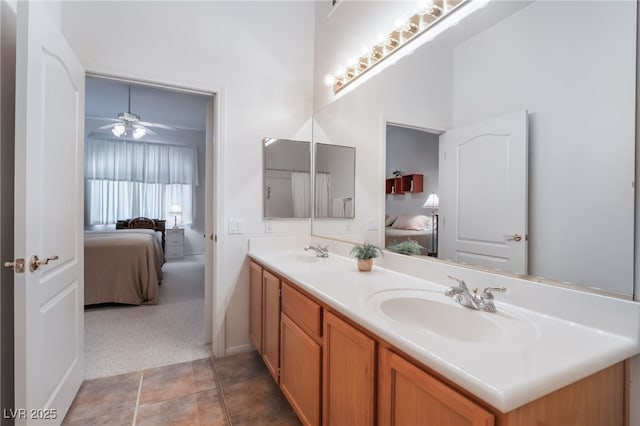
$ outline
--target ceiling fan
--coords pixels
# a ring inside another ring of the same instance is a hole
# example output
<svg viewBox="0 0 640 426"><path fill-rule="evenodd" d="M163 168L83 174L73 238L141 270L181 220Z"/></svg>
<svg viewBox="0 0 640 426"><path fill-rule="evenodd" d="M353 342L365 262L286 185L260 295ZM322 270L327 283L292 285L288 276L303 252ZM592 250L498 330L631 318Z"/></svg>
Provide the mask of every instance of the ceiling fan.
<svg viewBox="0 0 640 426"><path fill-rule="evenodd" d="M148 128L151 127L171 130L175 130L175 128L167 125L156 123L141 121L140 116L131 112L131 85L128 85L128 108L127 112L119 112L116 119L106 119L114 122L114 123L97 128L100 129L110 129L114 136L119 137L130 135L135 139L139 139L147 135L155 135L157 134Z"/></svg>

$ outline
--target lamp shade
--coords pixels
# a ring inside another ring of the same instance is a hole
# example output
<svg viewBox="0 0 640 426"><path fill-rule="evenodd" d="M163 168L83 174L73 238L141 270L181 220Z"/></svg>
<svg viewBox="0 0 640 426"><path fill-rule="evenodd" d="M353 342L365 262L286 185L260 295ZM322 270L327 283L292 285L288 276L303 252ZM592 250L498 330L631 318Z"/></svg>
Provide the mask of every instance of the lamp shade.
<svg viewBox="0 0 640 426"><path fill-rule="evenodd" d="M171 205L169 213L173 215L177 215L182 214L182 210L180 205Z"/></svg>
<svg viewBox="0 0 640 426"><path fill-rule="evenodd" d="M434 193L431 193L428 197L424 204L421 206L424 208L428 208L435 209L439 207L439 200L438 196Z"/></svg>

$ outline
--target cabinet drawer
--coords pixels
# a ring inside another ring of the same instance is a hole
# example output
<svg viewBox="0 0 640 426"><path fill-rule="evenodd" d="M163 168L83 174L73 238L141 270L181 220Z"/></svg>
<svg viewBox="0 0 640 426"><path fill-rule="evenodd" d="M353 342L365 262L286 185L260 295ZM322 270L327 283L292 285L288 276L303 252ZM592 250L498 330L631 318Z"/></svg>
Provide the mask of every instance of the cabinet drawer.
<svg viewBox="0 0 640 426"><path fill-rule="evenodd" d="M316 303L295 289L287 282L283 280L282 289L282 311L287 315L301 328L312 337L319 338L322 336L322 330L321 307Z"/></svg>
<svg viewBox="0 0 640 426"><path fill-rule="evenodd" d="M181 258L184 256L183 249L183 245L179 244L181 245L176 245L166 246L165 251L165 258L169 259L176 258Z"/></svg>
<svg viewBox="0 0 640 426"><path fill-rule="evenodd" d="M178 231L171 230L166 232L166 244L176 244L183 245L184 235L182 231L183 230Z"/></svg>

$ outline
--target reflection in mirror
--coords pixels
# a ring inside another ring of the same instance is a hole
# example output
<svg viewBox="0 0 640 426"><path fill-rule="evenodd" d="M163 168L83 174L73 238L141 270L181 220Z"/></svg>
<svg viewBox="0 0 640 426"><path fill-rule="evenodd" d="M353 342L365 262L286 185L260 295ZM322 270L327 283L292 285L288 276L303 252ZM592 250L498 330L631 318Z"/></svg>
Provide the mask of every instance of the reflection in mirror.
<svg viewBox="0 0 640 426"><path fill-rule="evenodd" d="M264 172L264 218L310 218L311 205L310 146L310 142L286 140L271 138L263 138Z"/></svg>
<svg viewBox="0 0 640 426"><path fill-rule="evenodd" d="M413 241L419 246L413 254L437 256L436 236L437 228L435 218L437 212L425 205L430 194L438 195L438 135L412 128L391 125L387 125L386 143L385 216L385 247L395 251L406 246L398 244L405 241Z"/></svg>
<svg viewBox="0 0 640 426"><path fill-rule="evenodd" d="M525 2L495 1L376 76L315 113L313 133L325 135L327 141L349 140L358 150L356 185L358 212L349 227L313 221L313 233L356 242L368 241L382 246L385 242L384 216L406 213L431 217L431 210L421 208L432 191L440 197L439 214L447 220L438 224L438 239L456 217L446 216L442 176L430 177L420 164L392 164L380 156L389 156L385 129L388 122L442 133L520 111L528 111L528 133L527 230L505 232L505 238L516 238L516 233L527 243L526 272L537 279L576 284L627 296L633 295L636 44L636 2L575 1L571 2ZM388 195L387 179L398 169L405 174L423 174L423 192L403 195L413 206L394 210L399 196ZM606 213L594 207L594 201L605 195ZM462 259L454 254L448 259L478 265L469 257ZM377 7L373 1L366 7Z"/></svg>
<svg viewBox="0 0 640 426"><path fill-rule="evenodd" d="M315 143L315 183L314 216L318 218L353 218L355 214L355 147Z"/></svg>

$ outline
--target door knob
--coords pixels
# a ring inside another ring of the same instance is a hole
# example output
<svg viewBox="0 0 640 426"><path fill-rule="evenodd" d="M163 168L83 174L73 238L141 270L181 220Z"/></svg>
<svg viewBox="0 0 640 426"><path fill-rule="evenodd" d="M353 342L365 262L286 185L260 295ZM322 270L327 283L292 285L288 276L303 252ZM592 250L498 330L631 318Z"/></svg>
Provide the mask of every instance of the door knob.
<svg viewBox="0 0 640 426"><path fill-rule="evenodd" d="M37 255L33 255L30 259L29 266L30 271L34 271L38 269L38 267L44 265L48 265L49 261L58 260L59 257L56 255L49 257L45 259L40 259Z"/></svg>
<svg viewBox="0 0 640 426"><path fill-rule="evenodd" d="M522 240L522 236L521 235L516 233L516 234L509 235L505 235L505 238L508 240L520 241Z"/></svg>
<svg viewBox="0 0 640 426"><path fill-rule="evenodd" d="M12 261L5 261L3 264L4 267L9 269L13 269L16 273L23 273L24 271L25 261L23 258L19 258Z"/></svg>

